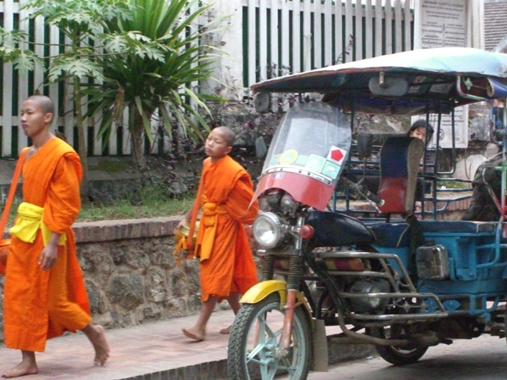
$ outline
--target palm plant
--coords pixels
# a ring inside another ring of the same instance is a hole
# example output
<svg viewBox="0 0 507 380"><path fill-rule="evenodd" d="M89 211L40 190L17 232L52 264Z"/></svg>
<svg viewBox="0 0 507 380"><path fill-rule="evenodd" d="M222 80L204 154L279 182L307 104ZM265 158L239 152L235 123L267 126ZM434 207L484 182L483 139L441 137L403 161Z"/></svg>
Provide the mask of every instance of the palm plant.
<svg viewBox="0 0 507 380"><path fill-rule="evenodd" d="M82 110L81 82L91 79L99 81L103 80L102 64L102 55L96 47L101 45L104 38L104 29L106 21L126 19L130 17L130 7L125 1L97 0L25 0L22 9L27 10L30 18L43 17L46 24L57 26L60 32L64 34L68 43L58 46L62 48L62 53L46 57L39 57L31 49L21 50L16 46L21 43L31 45L35 45L29 38L28 34L21 31L14 31L7 33L0 27L0 56L6 61L11 61L23 76L28 71L33 70L35 63L39 63L46 71L45 82L37 85L44 86L61 81L73 86L72 95L78 138L78 149L83 167L83 180L81 184L82 193L86 195L88 188L88 169L84 117Z"/></svg>
<svg viewBox="0 0 507 380"><path fill-rule="evenodd" d="M103 85L90 87L88 92L91 96L90 115L94 116L101 112L102 116L99 134L107 140L115 124L119 123L124 111L128 108L128 127L131 134L133 158L140 173L144 171L146 163L142 148L145 135L152 140L150 120L158 115L171 139L175 128L181 130L185 136L202 139L202 129L210 129L200 112L211 114L204 101L208 99L219 100L219 98L199 93L194 86L201 81L208 79L212 73L211 47L203 43L203 38L216 28L218 20L199 28L195 26L198 17L211 7L187 0L115 0L125 2L135 7L131 19L118 19L107 24L107 33L109 37L105 39L104 74ZM134 42L142 42L145 49L141 55L136 47L126 54L124 45L129 39Z"/></svg>

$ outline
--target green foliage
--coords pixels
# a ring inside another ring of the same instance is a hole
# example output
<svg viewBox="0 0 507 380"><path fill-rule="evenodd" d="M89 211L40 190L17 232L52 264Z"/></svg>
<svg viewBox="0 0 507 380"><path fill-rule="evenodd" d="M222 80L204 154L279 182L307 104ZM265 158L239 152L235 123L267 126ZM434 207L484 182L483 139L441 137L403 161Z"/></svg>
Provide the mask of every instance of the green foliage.
<svg viewBox="0 0 507 380"><path fill-rule="evenodd" d="M43 17L46 25L56 25L70 42L61 54L50 57L51 63L48 68L48 79L50 83L77 77L80 81L86 78L90 78L100 81L104 80L101 57L103 53L98 50L103 46L104 30L106 23L117 19L121 20L130 18L133 9L129 4L123 1L99 0L28 0L22 8L30 11L30 18Z"/></svg>
<svg viewBox="0 0 507 380"><path fill-rule="evenodd" d="M79 144L78 152L82 157L84 175L83 184L86 189L87 180L85 118L101 118L98 138L103 137L107 142L115 122L119 123L127 107L129 114L128 126L130 131L134 158L138 169L145 168L143 145L145 136L153 140L150 121L157 117L172 140L175 131L180 135L196 140L203 139L202 131L210 130L205 119L212 116L204 100L224 101L218 97L200 93L199 84L211 77L214 48L210 42L222 19L216 18L204 25L198 25L199 16L210 9L211 4L193 0L27 0L22 8L30 13L30 18L43 17L46 25L57 26L69 42L64 46L59 45L61 53L51 57L38 57L31 49L21 50L19 46L31 44L26 33L19 31L7 33L0 28L0 57L6 62L12 62L23 74L34 69L36 63L49 63L45 77L50 84L60 81L73 85L73 100ZM88 114L82 114L82 106L88 102Z"/></svg>
<svg viewBox="0 0 507 380"><path fill-rule="evenodd" d="M119 33L115 32L104 36L104 50L111 54L116 54L133 53L142 59L147 58L163 63L165 58L164 53L166 49L164 46L160 46L138 32L132 31Z"/></svg>
<svg viewBox="0 0 507 380"><path fill-rule="evenodd" d="M132 8L126 1L100 0L28 0L22 8L31 12L31 17L34 18L38 16L44 17L46 23L50 25L55 25L68 37L79 36L82 42L86 42L87 37L100 35L103 29L104 22L119 19L127 19L131 17Z"/></svg>
<svg viewBox="0 0 507 380"><path fill-rule="evenodd" d="M180 199L171 199L161 198L156 196L157 192L153 189L147 190L145 189L142 195L143 201L141 205L133 206L130 200L126 199L120 200L113 205L99 205L91 203L87 204L83 204L83 206L77 220L78 222L106 220L133 219L163 217L178 215L182 215L190 209L194 200L193 195L187 195Z"/></svg>
<svg viewBox="0 0 507 380"><path fill-rule="evenodd" d="M49 75L48 78L51 83L55 82L67 75L71 77L76 77L82 80L82 79L91 77L101 81L104 79L100 64L99 64L88 57L64 56L59 56L54 59L49 71Z"/></svg>
<svg viewBox="0 0 507 380"><path fill-rule="evenodd" d="M12 62L15 69L18 69L21 75L25 75L30 71L34 70L36 63L42 67L43 67L43 59L35 54L34 52L28 49L21 50L18 45L27 41L28 36L26 32L18 30L14 30L8 33L2 28L0 28L0 58L3 58L4 63Z"/></svg>
<svg viewBox="0 0 507 380"><path fill-rule="evenodd" d="M145 135L152 140L150 121L156 110L168 134L172 138L174 127L179 127L185 136L190 135L193 139L202 138L202 128L209 129L207 123L201 115L203 109L209 116L210 112L196 86L198 82L209 78L212 74L210 53L214 49L206 43L206 37L216 29L217 20L198 29L195 24L197 17L209 9L209 5L196 5L196 1L178 0L167 1L153 0L125 0L134 10L131 18L116 20L107 23L105 43L105 49L109 54L105 56L103 64L105 80L102 85L90 87L87 93L92 96L92 102L89 112L92 117L102 112L100 135L109 136L114 122L119 122L119 118L127 107L134 112L129 121L130 132L135 136ZM212 97L216 102L222 99ZM142 128L135 124L142 122ZM196 107L192 106L190 100L194 102Z"/></svg>
<svg viewBox="0 0 507 380"><path fill-rule="evenodd" d="M451 190L452 189L471 189L472 185L471 186L471 181L467 180L451 179L447 179L449 180L439 180L437 183L438 188L442 188Z"/></svg>

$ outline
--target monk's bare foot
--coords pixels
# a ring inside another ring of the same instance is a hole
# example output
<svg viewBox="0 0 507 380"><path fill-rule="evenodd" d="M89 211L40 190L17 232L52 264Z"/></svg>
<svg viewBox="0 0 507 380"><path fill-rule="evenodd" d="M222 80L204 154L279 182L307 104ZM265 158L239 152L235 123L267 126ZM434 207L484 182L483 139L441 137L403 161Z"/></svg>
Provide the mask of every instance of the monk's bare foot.
<svg viewBox="0 0 507 380"><path fill-rule="evenodd" d="M220 333L223 334L230 334L230 330L231 331L232 326L233 325L229 326L220 330Z"/></svg>
<svg viewBox="0 0 507 380"><path fill-rule="evenodd" d="M2 374L2 377L7 378L14 378L29 375L33 375L38 373L38 369L36 365L34 367L32 364L28 364L28 365L22 362L17 366L6 372Z"/></svg>
<svg viewBox="0 0 507 380"><path fill-rule="evenodd" d="M95 325L94 328L96 333L93 338L90 339L95 350L95 354L94 363L96 365L104 365L108 358L109 358L110 350L106 337L104 328L99 325Z"/></svg>
<svg viewBox="0 0 507 380"><path fill-rule="evenodd" d="M185 336L186 335L188 337L197 341L203 341L205 337L205 332L195 327L188 329L183 328L182 330Z"/></svg>

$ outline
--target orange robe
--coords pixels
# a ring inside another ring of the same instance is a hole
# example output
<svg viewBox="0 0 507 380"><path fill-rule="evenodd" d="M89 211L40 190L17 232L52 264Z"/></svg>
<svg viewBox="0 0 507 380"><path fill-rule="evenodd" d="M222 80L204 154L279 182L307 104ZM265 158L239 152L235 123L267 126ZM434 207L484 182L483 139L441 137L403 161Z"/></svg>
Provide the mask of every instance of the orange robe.
<svg viewBox="0 0 507 380"><path fill-rule="evenodd" d="M253 184L247 171L238 163L227 155L217 161L212 163L209 157L204 162L201 180L203 188L201 200L202 210L195 252L200 259L201 300L205 303L211 295L221 300L233 293L243 294L258 281L256 267L243 224L251 224L258 212L258 206L256 201L249 207L253 194Z"/></svg>
<svg viewBox="0 0 507 380"><path fill-rule="evenodd" d="M53 138L40 148L38 152L23 164L23 201L44 208L42 220L50 230L58 234L66 234L67 239L65 245L58 245L58 257L54 267L46 271L41 270L38 261L39 257L44 245L40 228L33 243L27 243L12 235L6 271L4 291L4 323L6 347L29 351L44 352L47 339L61 335L66 331L74 331L84 328L91 321L89 303L82 274L76 254L74 234L71 227L80 210L80 199L79 188L82 172L79 156L69 145L59 138Z"/></svg>

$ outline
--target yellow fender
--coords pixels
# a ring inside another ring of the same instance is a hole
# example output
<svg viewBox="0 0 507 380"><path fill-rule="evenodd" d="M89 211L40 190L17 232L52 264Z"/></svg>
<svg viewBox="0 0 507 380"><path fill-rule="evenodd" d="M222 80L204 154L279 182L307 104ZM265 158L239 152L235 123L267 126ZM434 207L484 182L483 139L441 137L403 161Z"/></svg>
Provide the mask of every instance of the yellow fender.
<svg viewBox="0 0 507 380"><path fill-rule="evenodd" d="M311 370L327 372L328 368L328 347L326 335L325 325L323 320L317 320L313 319L310 307L302 294L298 290L296 298L296 307L303 304L311 325L312 334L313 356L311 362ZM278 293L280 298L280 305L282 309L285 306L287 297L287 286L286 282L277 280L269 280L258 283L247 291L240 301L243 304L254 304L261 301L273 293Z"/></svg>
<svg viewBox="0 0 507 380"><path fill-rule="evenodd" d="M267 280L257 284L248 290L243 296L240 301L243 304L254 304L261 301L273 293L278 293L280 298L280 303L281 307L285 307L287 296L287 284L285 281L275 280ZM296 308L302 304L303 304L308 315L309 319L312 323L312 329L313 327L313 320L311 310L304 296L298 291L296 298Z"/></svg>
<svg viewBox="0 0 507 380"><path fill-rule="evenodd" d="M280 301L281 305L285 305L286 301L287 290L286 286L287 286L286 282L277 280L269 280L258 283L249 289L243 296L240 301L242 303L249 304L253 304L257 303L261 301L268 296L273 293L278 292L280 296Z"/></svg>

